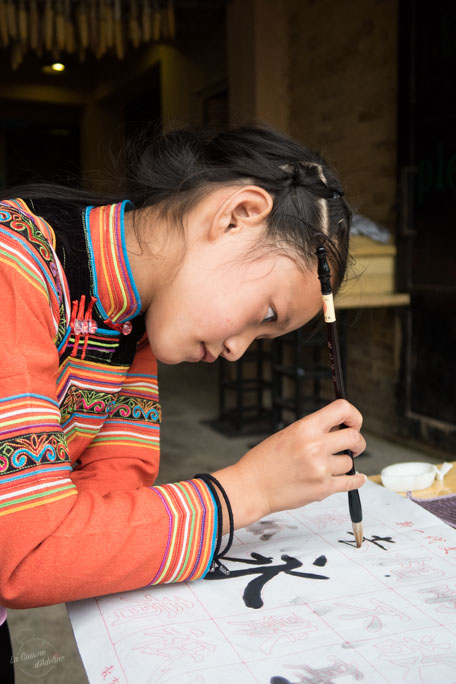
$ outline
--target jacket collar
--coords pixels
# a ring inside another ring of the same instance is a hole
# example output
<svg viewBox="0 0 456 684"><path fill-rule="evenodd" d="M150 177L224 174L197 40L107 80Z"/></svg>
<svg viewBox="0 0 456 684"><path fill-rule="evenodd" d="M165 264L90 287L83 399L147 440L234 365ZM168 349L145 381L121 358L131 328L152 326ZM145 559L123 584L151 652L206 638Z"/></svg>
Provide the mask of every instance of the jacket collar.
<svg viewBox="0 0 456 684"><path fill-rule="evenodd" d="M92 291L97 300L96 306L103 320L116 326L139 315L141 308L141 300L133 279L126 249L124 230L124 215L126 207L132 203L126 200L120 203L98 207L87 207L84 218L85 230L89 259L89 265L92 283Z"/></svg>

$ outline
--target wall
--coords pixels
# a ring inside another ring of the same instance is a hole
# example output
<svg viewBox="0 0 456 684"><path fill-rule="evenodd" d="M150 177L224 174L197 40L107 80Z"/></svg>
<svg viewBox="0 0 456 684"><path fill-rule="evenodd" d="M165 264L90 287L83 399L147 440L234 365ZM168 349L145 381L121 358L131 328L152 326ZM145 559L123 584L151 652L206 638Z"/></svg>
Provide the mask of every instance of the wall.
<svg viewBox="0 0 456 684"><path fill-rule="evenodd" d="M113 73L100 80L85 108L82 123L82 162L86 177L90 178L92 169L103 170L105 164L106 171L110 173L109 160L99 152L102 141L107 141L114 154L121 145L123 135L124 105L129 98L150 90L159 78L162 121L168 126L177 126L190 123L197 124L201 122L204 97L223 82L226 87L225 36L223 27L219 27L206 39L197 34L187 37L173 45L162 45L152 46L138 55L137 59L130 63L127 68L123 64Z"/></svg>
<svg viewBox="0 0 456 684"><path fill-rule="evenodd" d="M227 12L228 54L228 70L230 93L230 116L232 124L240 124L254 121L267 123L281 130L287 130L289 110L288 99L288 82L292 75L289 70L287 46L288 37L287 32L288 2L280 0L233 0L229 3Z"/></svg>
<svg viewBox="0 0 456 684"><path fill-rule="evenodd" d="M346 189L346 193L355 210L393 230L396 222L397 69L397 0L351 0L341 3L330 0L290 0L288 13L289 69L293 77L289 82L289 127L291 134L320 151L337 169ZM389 436L397 423L396 390L399 368L400 328L396 313L390 309L364 309L355 314L346 313L347 359L347 386L350 399L363 411L366 428Z"/></svg>
<svg viewBox="0 0 456 684"><path fill-rule="evenodd" d="M160 73L160 94L163 121L177 124L201 122L205 96L226 85L226 61L225 26L219 23L208 31L202 26L195 30L178 33L175 43L145 46L136 51L130 50L123 61L108 55L99 60L89 57L81 64L76 56L65 59L69 68L63 74L47 76L41 72L41 62L31 56L13 73L8 65L0 60L0 74L2 78L2 91L0 95L0 118L7 115L10 102L22 103L31 121L35 118L33 103L75 107L75 111L81 112L81 160L84 177L97 186L103 185L103 177L110 172L110 161L101 150L107 143L115 155L123 140L124 104L130 98L150 90L152 80L155 84L158 65Z"/></svg>
<svg viewBox="0 0 456 684"><path fill-rule="evenodd" d="M347 197L358 213L362 213L393 231L396 222L397 70L397 0L242 0L234 0L230 4L228 30L230 88L234 115L242 106L246 114L283 129L309 146L318 150L337 169L346 189ZM399 369L400 327L396 312L385 309L369 309L346 315L348 389L350 398L364 413L366 427L379 433L392 434L397 422L396 391ZM330 397L333 389L325 384L324 394ZM232 54L237 40L242 44L237 53Z"/></svg>
<svg viewBox="0 0 456 684"><path fill-rule="evenodd" d="M397 111L397 0L351 0L341 3L330 0L291 0L288 21L290 82L289 105L289 127L292 134L320 150L337 168L343 180L350 199L359 212L392 228L395 224Z"/></svg>

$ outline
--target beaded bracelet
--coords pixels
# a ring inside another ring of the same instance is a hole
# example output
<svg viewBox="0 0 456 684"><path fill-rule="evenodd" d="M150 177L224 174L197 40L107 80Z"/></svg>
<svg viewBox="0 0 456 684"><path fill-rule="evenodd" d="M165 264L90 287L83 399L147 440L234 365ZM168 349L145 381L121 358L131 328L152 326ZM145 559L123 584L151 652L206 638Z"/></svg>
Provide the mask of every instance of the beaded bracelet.
<svg viewBox="0 0 456 684"><path fill-rule="evenodd" d="M223 487L217 479L211 474L204 473L193 476L196 478L202 479L209 488L217 502L218 510L218 530L216 547L214 553L214 563L211 569L214 570L214 564L219 566L223 573L229 574L229 570L220 562L220 558L224 557L231 547L233 541L234 529L234 521L232 509L229 499ZM227 508L229 521L229 534L228 541L222 553L220 551L221 541L223 536L222 531L223 526L222 509L216 486L222 494Z"/></svg>

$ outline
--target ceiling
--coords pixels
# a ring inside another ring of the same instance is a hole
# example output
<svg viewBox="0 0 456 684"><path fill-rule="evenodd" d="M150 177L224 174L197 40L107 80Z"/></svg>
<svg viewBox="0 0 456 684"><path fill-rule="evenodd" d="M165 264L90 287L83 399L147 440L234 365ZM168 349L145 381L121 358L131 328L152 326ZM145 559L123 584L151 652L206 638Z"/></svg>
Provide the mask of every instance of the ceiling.
<svg viewBox="0 0 456 684"><path fill-rule="evenodd" d="M0 97L9 97L8 88L13 89L21 84L48 85L71 88L80 92L90 92L96 83L107 74L122 76L151 44L142 42L135 49L130 38L126 40L124 58L119 60L113 47L98 58L90 48L84 51L83 58L76 50L71 54L64 49L51 51L43 50L41 56L31 49L29 35L27 39L27 47L22 50L23 56L20 64L12 69L12 45L14 41L10 37L8 47L2 43L0 30L0 75L2 86ZM228 0L175 0L171 3L174 11L175 37L161 36L159 43L166 44L180 44L192 39L192 35L196 35L209 31L225 21L225 10ZM23 5L26 11L28 22L32 2L36 3L41 23L40 31L43 31L44 15L46 4L50 2L54 10L59 5L63 7L67 0L24 0ZM113 8L115 0L70 0L72 14L82 5L89 9L92 2L98 9L102 3ZM66 71L62 73L44 74L41 69L54 61L61 61L66 65ZM129 15L132 5L130 0L121 2L127 35ZM144 0L135 0L140 26ZM158 0L156 4L165 12L169 4L168 0ZM10 1L18 8L22 4L11 0L3 0L4 7ZM146 0L149 6L154 5L154 0ZM76 20L74 15L75 31L77 31ZM56 33L54 24L54 42Z"/></svg>

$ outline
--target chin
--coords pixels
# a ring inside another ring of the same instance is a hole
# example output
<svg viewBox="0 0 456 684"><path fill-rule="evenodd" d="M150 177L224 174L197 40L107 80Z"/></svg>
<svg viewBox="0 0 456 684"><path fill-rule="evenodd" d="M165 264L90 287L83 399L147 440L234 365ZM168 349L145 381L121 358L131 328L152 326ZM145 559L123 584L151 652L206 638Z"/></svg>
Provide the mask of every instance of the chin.
<svg viewBox="0 0 456 684"><path fill-rule="evenodd" d="M186 359L172 357L168 354L160 354L159 352L155 352L152 348L152 350L157 361L163 364L168 365L175 365L183 362Z"/></svg>
<svg viewBox="0 0 456 684"><path fill-rule="evenodd" d="M175 365L186 362L194 363L200 361L200 358L190 358L183 353L185 350L183 345L182 351L175 345L172 346L165 343L160 344L160 340L149 339L149 345L153 354L158 362L167 365Z"/></svg>
<svg viewBox="0 0 456 684"><path fill-rule="evenodd" d="M162 358L160 358L156 357L158 362L165 365L176 365L183 362L182 360L173 360Z"/></svg>
<svg viewBox="0 0 456 684"><path fill-rule="evenodd" d="M171 353L169 349L163 350L158 349L160 348L155 348L151 345L152 351L155 357L158 362L167 365L177 365L177 364L189 361L189 359L185 358L179 354L175 354Z"/></svg>

